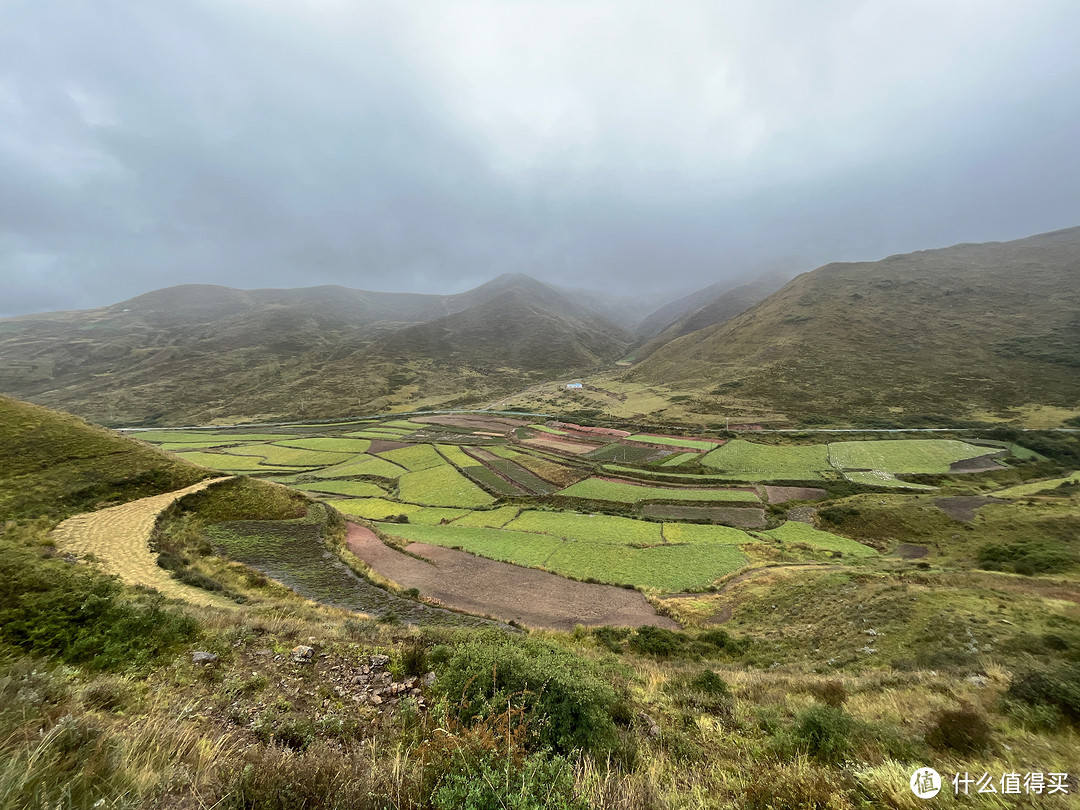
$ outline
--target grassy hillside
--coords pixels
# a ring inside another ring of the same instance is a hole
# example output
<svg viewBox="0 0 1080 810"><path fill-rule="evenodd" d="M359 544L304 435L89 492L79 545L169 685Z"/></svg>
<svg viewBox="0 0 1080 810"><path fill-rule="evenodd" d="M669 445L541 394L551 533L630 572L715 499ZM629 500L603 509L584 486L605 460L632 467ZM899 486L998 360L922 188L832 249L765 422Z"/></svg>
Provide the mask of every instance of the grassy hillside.
<svg viewBox="0 0 1080 810"><path fill-rule="evenodd" d="M1037 404L1074 410L1080 398L1080 227L1009 242L966 245L890 257L878 262L829 265L797 278L758 305L727 322L686 335L661 348L627 374L625 379L699 392L716 414L768 410L816 423L936 414L957 417L1011 418L1025 405Z"/></svg>
<svg viewBox="0 0 1080 810"><path fill-rule="evenodd" d="M726 322L747 310L780 288L789 276L769 275L724 291L706 300L704 304L695 307L676 319L634 352L635 357L640 360L647 357L659 348L684 335Z"/></svg>
<svg viewBox="0 0 1080 810"><path fill-rule="evenodd" d="M182 461L145 443L124 437L70 415L0 396L0 520L37 517L43 515L58 519L76 513L182 488L217 473Z"/></svg>
<svg viewBox="0 0 1080 810"><path fill-rule="evenodd" d="M399 407L483 401L560 370L593 367L623 353L629 336L621 329L550 287L524 276L507 275L464 293L446 296L376 293L332 287L243 291L205 285L190 285L157 291L102 309L11 318L0 323L0 391L108 424L191 424L227 418L326 417Z"/></svg>

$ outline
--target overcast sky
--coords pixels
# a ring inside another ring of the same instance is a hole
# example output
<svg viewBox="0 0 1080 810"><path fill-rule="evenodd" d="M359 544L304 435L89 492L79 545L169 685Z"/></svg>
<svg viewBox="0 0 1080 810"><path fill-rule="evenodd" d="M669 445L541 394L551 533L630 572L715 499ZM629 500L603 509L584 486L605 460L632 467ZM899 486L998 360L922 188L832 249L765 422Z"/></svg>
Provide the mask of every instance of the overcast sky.
<svg viewBox="0 0 1080 810"><path fill-rule="evenodd" d="M1012 238L1080 223L1080 2L1028 0L606 1L354 0L0 0L0 315L102 305L174 283L209 282L241 287L287 287L331 283L370 289L454 292L503 272L524 272L558 283L629 290L697 287L777 264L797 269L961 242Z"/></svg>

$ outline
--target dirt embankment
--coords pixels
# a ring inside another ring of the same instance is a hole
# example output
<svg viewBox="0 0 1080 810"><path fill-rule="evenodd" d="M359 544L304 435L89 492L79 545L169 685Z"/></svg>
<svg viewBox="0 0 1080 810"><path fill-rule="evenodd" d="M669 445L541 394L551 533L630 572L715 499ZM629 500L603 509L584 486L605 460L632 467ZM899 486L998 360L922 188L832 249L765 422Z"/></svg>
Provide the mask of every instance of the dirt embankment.
<svg viewBox="0 0 1080 810"><path fill-rule="evenodd" d="M350 523L347 538L348 548L375 571L407 588L417 588L423 596L432 597L451 608L494 617L532 627L569 631L576 625L597 626L608 625L632 627L648 625L678 630L679 624L658 614L640 592L611 586L578 582L545 572L490 560L460 551L414 542L405 548L413 557L390 548L372 530Z"/></svg>

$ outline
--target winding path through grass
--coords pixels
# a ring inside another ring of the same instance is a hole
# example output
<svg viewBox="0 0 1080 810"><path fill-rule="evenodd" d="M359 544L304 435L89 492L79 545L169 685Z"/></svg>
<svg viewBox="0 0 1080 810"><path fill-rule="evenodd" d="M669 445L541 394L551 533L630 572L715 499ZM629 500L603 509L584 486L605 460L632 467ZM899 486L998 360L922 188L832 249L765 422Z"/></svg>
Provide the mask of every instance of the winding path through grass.
<svg viewBox="0 0 1080 810"><path fill-rule="evenodd" d="M150 587L169 597L200 605L233 606L230 601L202 590L183 585L156 564L156 557L149 547L149 540L158 516L178 499L230 478L226 476L202 481L186 488L75 516L58 525L51 534L59 551L75 553L81 557L91 555L104 572L118 576L128 584Z"/></svg>

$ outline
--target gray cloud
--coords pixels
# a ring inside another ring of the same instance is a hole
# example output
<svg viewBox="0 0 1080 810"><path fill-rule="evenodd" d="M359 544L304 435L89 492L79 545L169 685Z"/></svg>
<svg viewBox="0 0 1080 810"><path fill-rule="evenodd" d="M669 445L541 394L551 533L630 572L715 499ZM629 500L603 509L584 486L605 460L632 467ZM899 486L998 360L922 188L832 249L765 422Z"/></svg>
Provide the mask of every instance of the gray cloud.
<svg viewBox="0 0 1080 810"><path fill-rule="evenodd" d="M1074 2L732 2L647 3L629 0L586 2L408 2L220 0L177 2L18 0L0 6L0 314L100 305L176 282L214 282L246 287L336 283L366 288L454 291L512 270L562 283L652 290L700 286L793 256L806 267L964 241L1007 238L1079 224L1080 60L1075 48L1080 9Z"/></svg>

